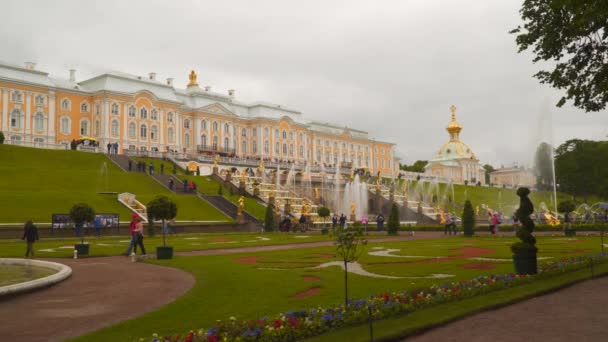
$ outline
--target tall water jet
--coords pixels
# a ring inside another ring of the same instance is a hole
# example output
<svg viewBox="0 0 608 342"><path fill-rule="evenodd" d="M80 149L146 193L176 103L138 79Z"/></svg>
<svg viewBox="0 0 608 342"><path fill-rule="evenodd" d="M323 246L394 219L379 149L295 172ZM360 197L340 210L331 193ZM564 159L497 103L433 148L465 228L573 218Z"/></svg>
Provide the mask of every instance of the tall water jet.
<svg viewBox="0 0 608 342"><path fill-rule="evenodd" d="M336 170L334 176L333 196L333 200L332 204L334 213L336 213L341 210L342 210L341 202L341 198L340 194L341 190L341 186L340 181L341 181L339 165L337 163L336 166ZM343 210L341 213L345 213Z"/></svg>
<svg viewBox="0 0 608 342"><path fill-rule="evenodd" d="M342 202L341 209L343 213L351 213L351 206L354 202L355 208L355 215L357 219L361 219L362 216L367 214L368 210L368 186L366 182L361 182L359 175L357 173L353 180L349 181L345 184Z"/></svg>

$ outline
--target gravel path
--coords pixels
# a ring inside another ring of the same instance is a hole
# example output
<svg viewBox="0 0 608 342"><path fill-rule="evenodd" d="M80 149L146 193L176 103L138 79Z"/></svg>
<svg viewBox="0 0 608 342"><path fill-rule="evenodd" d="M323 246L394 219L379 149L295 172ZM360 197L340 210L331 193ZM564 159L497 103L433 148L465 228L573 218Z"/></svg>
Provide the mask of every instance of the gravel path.
<svg viewBox="0 0 608 342"><path fill-rule="evenodd" d="M480 313L431 330L421 335L419 335L405 340L409 342L433 342L437 341L466 342L478 342L545 341L557 342L586 341L608 341L608 297L605 292L608 287L608 276L597 279L583 282L553 293L534 298L499 309Z"/></svg>
<svg viewBox="0 0 608 342"><path fill-rule="evenodd" d="M17 296L0 302L0 340L16 342L60 341L77 336L126 320L131 319L170 303L190 289L195 283L194 277L189 273L176 269L144 263L132 263L130 258L120 257L90 258L77 260L67 259L56 259L50 260L71 266L73 273L71 278L49 288L32 293Z"/></svg>

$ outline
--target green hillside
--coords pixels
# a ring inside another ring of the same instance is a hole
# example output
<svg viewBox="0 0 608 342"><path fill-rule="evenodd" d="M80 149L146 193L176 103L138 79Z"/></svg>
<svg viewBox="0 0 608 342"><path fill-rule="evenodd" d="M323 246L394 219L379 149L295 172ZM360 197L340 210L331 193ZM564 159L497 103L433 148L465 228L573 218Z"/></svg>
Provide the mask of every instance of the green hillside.
<svg viewBox="0 0 608 342"><path fill-rule="evenodd" d="M97 192L109 191L121 193L130 192L136 195L141 202L146 203L158 195L167 195L177 203L178 209L177 220L229 221L227 217L206 203L193 196L175 195L144 174L124 172L103 155L76 151L59 151L4 145L0 145L0 223L17 223L32 219L37 222L50 222L52 213L67 213L72 205L78 202L85 202L94 207L98 213L120 213L120 220L129 220L131 211L118 202L116 195L102 195Z"/></svg>

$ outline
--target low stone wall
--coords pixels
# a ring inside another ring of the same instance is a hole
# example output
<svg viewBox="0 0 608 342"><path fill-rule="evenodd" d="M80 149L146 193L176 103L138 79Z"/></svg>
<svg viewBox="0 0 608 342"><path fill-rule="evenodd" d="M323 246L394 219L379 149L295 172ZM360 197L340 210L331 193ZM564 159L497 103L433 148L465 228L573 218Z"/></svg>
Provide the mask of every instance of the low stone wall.
<svg viewBox="0 0 608 342"><path fill-rule="evenodd" d="M59 263L37 260L10 258L0 258L0 268L3 265L9 265L32 266L41 267L56 270L57 272L49 276L21 283L8 285L0 287L0 298L39 289L53 285L62 281L70 277L72 273L72 269L68 266Z"/></svg>

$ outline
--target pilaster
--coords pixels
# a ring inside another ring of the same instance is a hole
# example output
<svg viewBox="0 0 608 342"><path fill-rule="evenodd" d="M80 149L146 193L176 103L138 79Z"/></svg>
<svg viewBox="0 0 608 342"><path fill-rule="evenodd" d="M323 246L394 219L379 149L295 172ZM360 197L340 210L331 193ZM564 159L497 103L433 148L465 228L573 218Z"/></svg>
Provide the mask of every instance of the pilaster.
<svg viewBox="0 0 608 342"><path fill-rule="evenodd" d="M25 134L24 139L25 141L29 140L28 138L31 133L31 102L32 96L33 96L31 92L25 92L25 99L24 97L26 110L25 111L25 128L24 132Z"/></svg>
<svg viewBox="0 0 608 342"><path fill-rule="evenodd" d="M49 143L54 143L56 139L55 134L55 115L56 117L55 110L55 100L56 100L54 92L50 92L48 98L48 131L49 139Z"/></svg>
<svg viewBox="0 0 608 342"><path fill-rule="evenodd" d="M2 92L2 120L3 124L2 125L2 129L7 132L10 130L9 123L8 102L8 97L9 99L8 93L9 93L8 89L5 88L1 90Z"/></svg>

